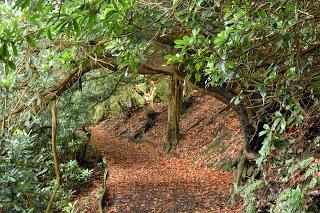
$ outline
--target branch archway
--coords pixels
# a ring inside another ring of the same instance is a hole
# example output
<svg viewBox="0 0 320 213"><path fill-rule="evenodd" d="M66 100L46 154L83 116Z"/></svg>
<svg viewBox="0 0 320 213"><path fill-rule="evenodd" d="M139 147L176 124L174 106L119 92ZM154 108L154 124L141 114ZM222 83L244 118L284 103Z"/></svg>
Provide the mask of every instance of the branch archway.
<svg viewBox="0 0 320 213"><path fill-rule="evenodd" d="M178 145L179 137L179 125L181 109L182 95L182 83L186 78L186 73L181 69L183 68L172 64L168 64L164 57L164 53L173 53L171 46L155 43L155 50L150 54L141 62L138 74L149 75L161 74L171 77L169 88L170 88L169 104L168 109L168 123L166 147L166 152L171 152ZM256 135L255 126L252 122L252 111L241 104L236 105L231 103L231 101L236 95L233 89L225 85L217 87L206 86L205 79L203 79L199 82L192 78L188 80L198 89L205 91L232 108L237 114L242 126L244 134L243 139L244 146L243 154L240 161L240 167L246 159L251 160L255 159L255 154L253 154L253 146L251 143ZM77 82L80 77L93 70L101 68L105 68L115 72L118 71L116 59L109 55L106 55L94 58L89 65L81 68L77 67L52 86L39 92L38 95L41 103L35 111L40 112L47 108L48 103L57 99L65 91ZM15 109L7 116L3 116L0 120L6 119L14 114L20 113L25 110L25 106L20 106ZM239 168L237 176L239 180L242 169Z"/></svg>

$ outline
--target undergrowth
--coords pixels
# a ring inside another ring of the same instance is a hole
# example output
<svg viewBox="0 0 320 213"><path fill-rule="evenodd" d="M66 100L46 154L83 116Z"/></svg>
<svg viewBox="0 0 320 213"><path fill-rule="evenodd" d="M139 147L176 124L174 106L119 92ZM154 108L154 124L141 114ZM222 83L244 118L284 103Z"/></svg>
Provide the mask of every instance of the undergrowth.
<svg viewBox="0 0 320 213"><path fill-rule="evenodd" d="M257 161L257 169L260 170L260 179L251 178L240 190L240 195L244 198L246 211L249 212L255 212L260 211L265 212L286 213L307 212L311 213L320 211L319 198L320 168L319 125L320 121L318 111L305 112L303 118L301 113L296 113L296 119L291 119L290 115L286 120L279 111L275 113L273 122L271 126L265 124L264 129L259 136L265 136L262 147L260 151L260 157ZM319 130L310 136L310 127L313 127Z"/></svg>

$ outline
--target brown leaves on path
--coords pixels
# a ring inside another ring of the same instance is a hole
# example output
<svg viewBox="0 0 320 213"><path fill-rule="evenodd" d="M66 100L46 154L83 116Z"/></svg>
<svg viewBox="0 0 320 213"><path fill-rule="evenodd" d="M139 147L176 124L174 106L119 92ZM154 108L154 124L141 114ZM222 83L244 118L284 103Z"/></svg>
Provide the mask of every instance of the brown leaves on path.
<svg viewBox="0 0 320 213"><path fill-rule="evenodd" d="M145 112L142 108L136 112L129 118L118 118L113 122L103 122L92 129L92 140L107 158L109 166L108 191L108 212L239 212L239 205L233 208L228 207L227 203L229 199L232 182L232 177L231 173L211 165L209 169L208 161L217 163L227 158L232 160L241 148L241 130L240 125L235 116L229 109L220 110L226 106L210 96L200 94L194 97L194 103L185 110L181 123L182 140L174 156L164 154L163 145L165 141L166 117L166 108L164 104L156 104L158 115L154 126L143 135L138 142L132 140L132 136L143 126L145 119ZM198 119L202 119L195 125L190 128Z"/></svg>

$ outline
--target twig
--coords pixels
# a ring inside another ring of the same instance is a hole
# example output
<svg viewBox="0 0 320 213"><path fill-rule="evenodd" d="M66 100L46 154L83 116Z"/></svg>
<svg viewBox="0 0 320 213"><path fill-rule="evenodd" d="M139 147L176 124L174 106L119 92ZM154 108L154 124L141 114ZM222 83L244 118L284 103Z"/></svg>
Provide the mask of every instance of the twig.
<svg viewBox="0 0 320 213"><path fill-rule="evenodd" d="M101 101L94 104L93 107L97 106L98 104L103 102L109 99L114 93L117 89L119 84L120 84L120 83L122 79L123 75L121 75L114 87L110 93L102 100Z"/></svg>
<svg viewBox="0 0 320 213"><path fill-rule="evenodd" d="M159 17L159 18L152 22L146 25L141 27L137 30L124 34L118 36L118 38L127 37L125 36L130 36L139 32L144 29L148 28L154 24L155 24L160 21L167 15L168 15L168 17L172 16L173 12L172 11L168 11L166 12Z"/></svg>

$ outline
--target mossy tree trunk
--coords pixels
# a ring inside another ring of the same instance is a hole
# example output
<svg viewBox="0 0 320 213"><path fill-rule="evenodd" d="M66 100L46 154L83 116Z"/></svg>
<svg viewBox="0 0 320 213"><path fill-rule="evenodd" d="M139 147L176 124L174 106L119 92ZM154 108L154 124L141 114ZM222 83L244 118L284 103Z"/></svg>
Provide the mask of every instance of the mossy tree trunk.
<svg viewBox="0 0 320 213"><path fill-rule="evenodd" d="M167 137L166 152L168 153L172 152L177 145L178 145L179 139L179 126L181 111L182 104L183 88L183 82L177 78L179 77L175 75L174 74L171 78L169 85L170 89L170 92L168 102L168 118L167 133Z"/></svg>

